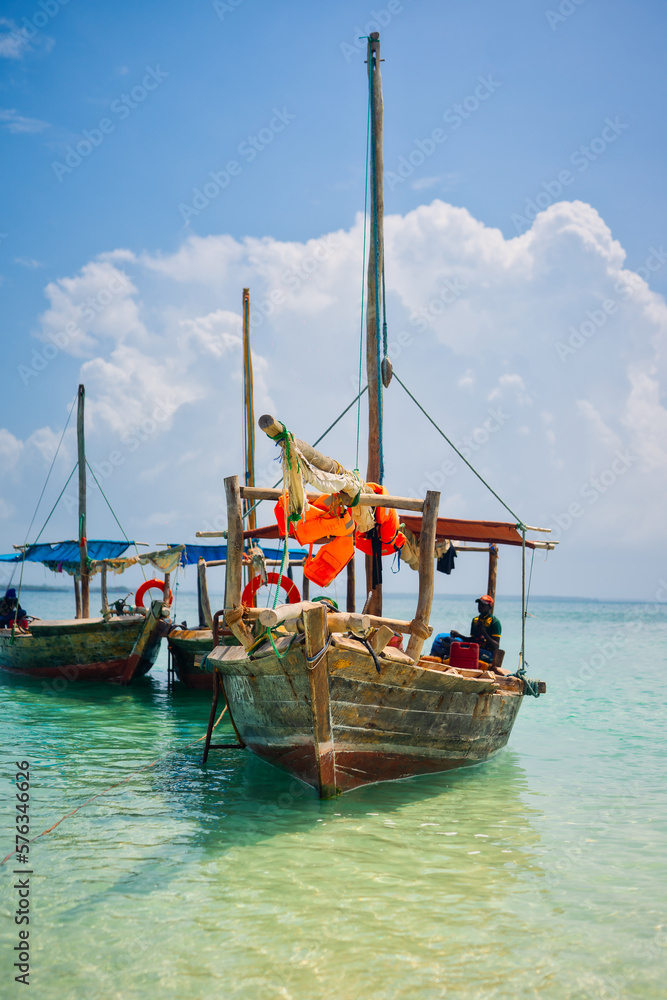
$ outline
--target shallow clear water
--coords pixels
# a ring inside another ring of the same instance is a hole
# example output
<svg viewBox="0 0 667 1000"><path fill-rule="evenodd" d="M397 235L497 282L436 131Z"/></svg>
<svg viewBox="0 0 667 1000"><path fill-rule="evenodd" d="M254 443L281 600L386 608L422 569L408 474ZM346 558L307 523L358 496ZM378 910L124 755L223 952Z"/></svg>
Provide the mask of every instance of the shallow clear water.
<svg viewBox="0 0 667 1000"><path fill-rule="evenodd" d="M524 703L507 749L491 763L457 773L373 786L322 804L308 789L242 751L213 751L205 770L199 766L201 744L168 756L73 815L31 848L31 996L48 1000L223 997L262 1000L489 998L664 998L667 973L667 902L664 692L667 608L658 606L537 601L529 625L529 675L547 680L548 695ZM164 651L154 672L131 687L75 684L54 695L37 682L2 679L2 857L13 847L14 760L31 760L31 834L39 833L88 797L204 733L209 708L207 695L167 687ZM11 970L16 894L12 862L0 870L4 920L0 996L20 995ZM519 603L508 601L498 607L509 666L514 670L519 630ZM465 630L473 602L452 598L437 603L432 621ZM44 617L70 613L69 595L29 594L28 610ZM385 600L385 613L411 618L414 603L394 596ZM178 617L194 622L193 597L179 596ZM217 732L232 741L233 733L224 720Z"/></svg>

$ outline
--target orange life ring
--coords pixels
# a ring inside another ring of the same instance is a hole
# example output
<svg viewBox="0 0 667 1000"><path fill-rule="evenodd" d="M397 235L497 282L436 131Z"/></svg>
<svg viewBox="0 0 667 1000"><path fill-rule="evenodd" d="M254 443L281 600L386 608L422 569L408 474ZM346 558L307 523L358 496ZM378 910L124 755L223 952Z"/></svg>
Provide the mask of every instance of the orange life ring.
<svg viewBox="0 0 667 1000"><path fill-rule="evenodd" d="M267 574L267 584L278 584L286 591L286 603L296 603L300 602L301 598L299 591L294 582L287 577L272 572ZM262 583L261 575L255 575L248 583L243 591L241 601L247 608L254 605L254 598Z"/></svg>
<svg viewBox="0 0 667 1000"><path fill-rule="evenodd" d="M161 590L164 597L164 582L157 579L152 579L144 582L137 590L135 596L135 606L144 608L143 598L148 590L151 589L156 588ZM165 603L169 607L173 600L173 593L170 588L168 597Z"/></svg>

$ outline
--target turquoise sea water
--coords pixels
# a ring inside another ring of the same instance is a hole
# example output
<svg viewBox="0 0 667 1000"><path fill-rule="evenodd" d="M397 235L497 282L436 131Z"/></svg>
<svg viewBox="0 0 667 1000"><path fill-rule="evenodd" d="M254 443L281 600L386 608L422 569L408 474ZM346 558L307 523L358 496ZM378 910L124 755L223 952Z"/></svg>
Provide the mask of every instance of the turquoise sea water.
<svg viewBox="0 0 667 1000"><path fill-rule="evenodd" d="M667 607L653 605L541 601L532 604L528 649L529 675L546 680L549 693L537 700L526 698L507 749L491 763L456 773L369 787L328 802L246 752L212 751L206 770L200 767L201 744L165 758L75 814L31 847L31 994L40 1000L218 998L252 1000L542 998L550 1000L665 997L667 974L667 913L664 691ZM208 714L208 696L167 687L164 651L154 672L131 687L74 684L55 694L36 682L2 679L1 857L13 847L15 760L31 762L31 836L48 827L75 806L142 766L203 735ZM3 925L0 996L23 995L12 968L17 898L13 861L1 869ZM519 628L519 604L498 602L508 666L515 668ZM471 616L472 601L452 598L437 601L433 622L465 629ZM44 617L70 613L69 594L30 594L30 611ZM385 613L411 618L414 602L396 596L385 600ZM178 617L194 621L193 598L180 595ZM223 721L217 731L232 741L232 729Z"/></svg>

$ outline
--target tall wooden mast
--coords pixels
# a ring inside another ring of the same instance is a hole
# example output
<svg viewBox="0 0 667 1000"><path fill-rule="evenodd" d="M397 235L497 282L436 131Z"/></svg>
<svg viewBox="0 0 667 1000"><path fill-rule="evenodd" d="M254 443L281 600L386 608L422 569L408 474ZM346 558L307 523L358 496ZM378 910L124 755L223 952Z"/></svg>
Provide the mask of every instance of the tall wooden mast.
<svg viewBox="0 0 667 1000"><path fill-rule="evenodd" d="M254 452L255 454L254 403L252 357L251 353L249 312L250 308L249 289L243 288L243 365L245 452L245 486L255 486ZM252 530L256 527L256 511L252 509L248 516L248 528ZM246 511L253 506L252 501L243 501Z"/></svg>
<svg viewBox="0 0 667 1000"><path fill-rule="evenodd" d="M84 426L85 387L79 384L78 391L77 422L78 474L79 504L78 508L79 518L78 536L80 552L81 610L81 617L89 618L89 581L86 520L86 476Z"/></svg>
<svg viewBox="0 0 667 1000"><path fill-rule="evenodd" d="M383 269L384 248L383 147L383 106L379 33L375 32L369 36L367 48L367 61L369 81L370 148L371 166L370 176L371 204L370 240L367 275L367 314L366 331L367 337L366 352L369 410L368 459L366 480L380 484L383 478L382 439L382 384L380 370L382 287L381 277ZM372 557L366 556L366 593L374 591L368 607L368 613L382 615L382 585L372 586Z"/></svg>

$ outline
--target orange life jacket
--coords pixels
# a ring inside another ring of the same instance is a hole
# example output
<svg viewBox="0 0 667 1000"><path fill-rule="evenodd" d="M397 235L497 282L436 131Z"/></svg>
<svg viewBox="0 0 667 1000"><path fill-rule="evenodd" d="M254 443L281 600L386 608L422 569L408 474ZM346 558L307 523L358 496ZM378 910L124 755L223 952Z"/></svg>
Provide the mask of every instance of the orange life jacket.
<svg viewBox="0 0 667 1000"><path fill-rule="evenodd" d="M389 555L400 549L405 541L405 536L399 530L399 520L397 510L393 508L376 507L375 512L375 518L382 544L382 555ZM367 533L356 533L356 545L358 549L368 555L372 555L372 545ZM386 495L388 491L384 486L370 482L366 484L378 495Z"/></svg>
<svg viewBox="0 0 667 1000"><path fill-rule="evenodd" d="M307 578L320 587L328 587L335 578L353 557L355 549L354 541L351 536L344 536L335 538L320 548L314 558L312 554L312 550L305 562L303 572Z"/></svg>
<svg viewBox="0 0 667 1000"><path fill-rule="evenodd" d="M348 509L342 506L336 496L324 495L315 501L310 502L310 507L305 513L303 519L290 525L290 535L297 538L300 544L307 545L327 538L351 536L354 531L354 521ZM281 536L285 536L286 514L286 497L282 496L274 507L275 514Z"/></svg>

